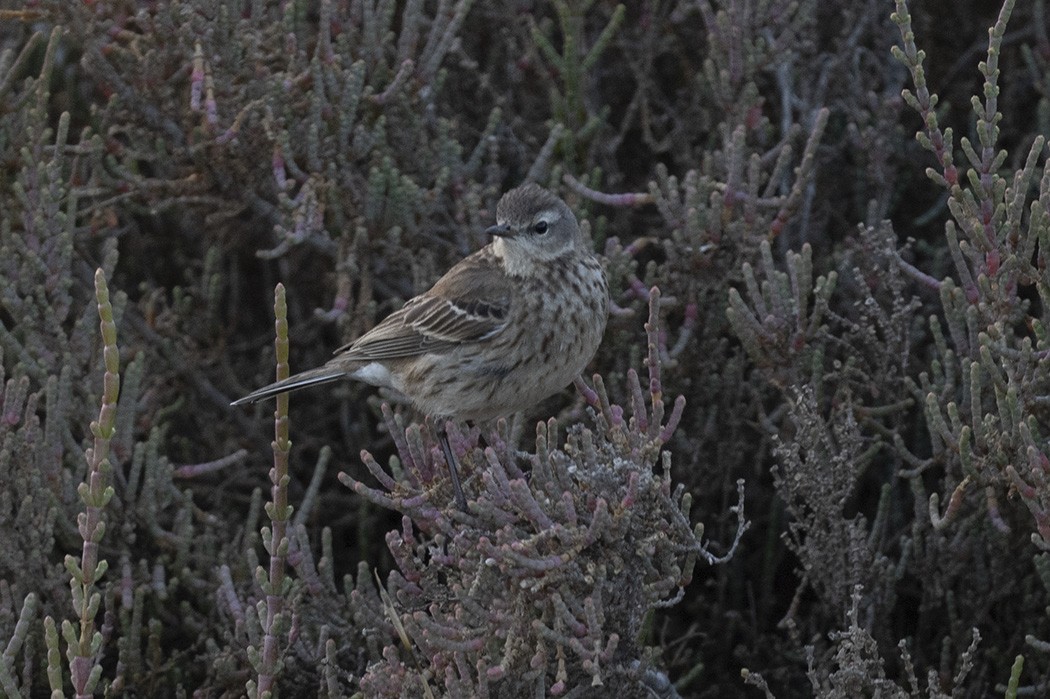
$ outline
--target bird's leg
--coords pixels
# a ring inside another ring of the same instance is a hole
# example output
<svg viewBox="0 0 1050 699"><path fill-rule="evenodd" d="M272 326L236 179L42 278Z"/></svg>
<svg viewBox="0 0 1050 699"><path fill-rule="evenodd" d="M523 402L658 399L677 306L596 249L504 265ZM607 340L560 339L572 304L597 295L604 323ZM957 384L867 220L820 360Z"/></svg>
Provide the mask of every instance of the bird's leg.
<svg viewBox="0 0 1050 699"><path fill-rule="evenodd" d="M438 436L449 471L454 490L457 503L460 509L464 512L468 511L466 499L462 490L458 472L458 463L453 452L448 438L446 425L445 421L440 419L438 429Z"/></svg>

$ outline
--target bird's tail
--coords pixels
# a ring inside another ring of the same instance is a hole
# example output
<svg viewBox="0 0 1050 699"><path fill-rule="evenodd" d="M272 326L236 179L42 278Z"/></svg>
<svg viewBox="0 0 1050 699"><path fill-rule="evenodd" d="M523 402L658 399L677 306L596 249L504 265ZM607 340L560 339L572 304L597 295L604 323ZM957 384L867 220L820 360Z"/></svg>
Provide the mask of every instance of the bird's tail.
<svg viewBox="0 0 1050 699"><path fill-rule="evenodd" d="M259 389L231 403L232 407L252 403L283 393L292 391L311 386L333 382L348 376L344 370L333 366L322 366L322 367L297 374Z"/></svg>

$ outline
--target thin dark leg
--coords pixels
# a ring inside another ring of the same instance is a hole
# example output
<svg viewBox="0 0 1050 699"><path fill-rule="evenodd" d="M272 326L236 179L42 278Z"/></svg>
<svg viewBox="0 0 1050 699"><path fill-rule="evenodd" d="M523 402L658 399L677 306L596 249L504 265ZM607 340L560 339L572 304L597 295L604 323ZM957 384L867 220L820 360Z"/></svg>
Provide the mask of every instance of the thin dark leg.
<svg viewBox="0 0 1050 699"><path fill-rule="evenodd" d="M468 511L466 499L462 490L458 472L458 463L453 453L447 434L445 425L441 424L438 428L438 435L439 439L449 471L454 490L457 503L460 509L464 512Z"/></svg>

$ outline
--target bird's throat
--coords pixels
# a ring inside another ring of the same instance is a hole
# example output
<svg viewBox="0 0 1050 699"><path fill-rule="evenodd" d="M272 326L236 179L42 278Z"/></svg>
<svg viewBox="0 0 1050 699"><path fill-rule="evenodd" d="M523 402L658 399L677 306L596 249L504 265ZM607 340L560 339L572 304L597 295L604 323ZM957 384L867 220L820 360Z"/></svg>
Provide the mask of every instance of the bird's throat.
<svg viewBox="0 0 1050 699"><path fill-rule="evenodd" d="M535 258L501 237L490 243L493 254L499 261L505 272L509 276L520 278L533 278L543 273L544 266L547 262Z"/></svg>

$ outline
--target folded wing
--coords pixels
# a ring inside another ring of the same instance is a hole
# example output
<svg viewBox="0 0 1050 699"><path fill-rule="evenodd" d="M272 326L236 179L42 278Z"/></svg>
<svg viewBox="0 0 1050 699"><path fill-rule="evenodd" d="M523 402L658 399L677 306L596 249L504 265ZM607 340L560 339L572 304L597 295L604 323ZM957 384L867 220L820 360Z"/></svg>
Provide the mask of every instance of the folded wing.
<svg viewBox="0 0 1050 699"><path fill-rule="evenodd" d="M392 314L365 335L336 351L340 359L370 361L405 358L436 352L445 352L456 346L485 341L499 334L506 326L512 301L505 275L499 267L487 258L475 255L463 261L437 282L431 290L408 301L403 308Z"/></svg>

